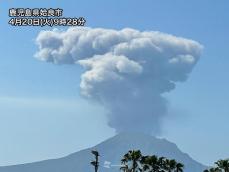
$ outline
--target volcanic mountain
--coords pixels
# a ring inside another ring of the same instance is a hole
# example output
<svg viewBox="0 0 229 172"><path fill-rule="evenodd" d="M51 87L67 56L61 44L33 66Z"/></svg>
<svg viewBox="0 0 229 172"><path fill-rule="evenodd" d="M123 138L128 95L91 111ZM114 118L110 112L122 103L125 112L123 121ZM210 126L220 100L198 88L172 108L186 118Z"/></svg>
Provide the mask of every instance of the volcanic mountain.
<svg viewBox="0 0 229 172"><path fill-rule="evenodd" d="M161 139L148 135L136 133L121 133L93 147L79 151L62 158L54 159L31 163L9 166L0 167L0 172L93 172L93 169L89 162L95 157L91 154L91 150L95 150L99 151L100 155L99 159L100 163L99 172L118 172L120 167L120 160L125 153L132 149L140 149L143 155L150 155L154 154L160 156L176 159L178 162L182 162L185 166L184 172L201 172L207 167L194 160L187 154L182 152L175 144L170 142L165 139Z"/></svg>

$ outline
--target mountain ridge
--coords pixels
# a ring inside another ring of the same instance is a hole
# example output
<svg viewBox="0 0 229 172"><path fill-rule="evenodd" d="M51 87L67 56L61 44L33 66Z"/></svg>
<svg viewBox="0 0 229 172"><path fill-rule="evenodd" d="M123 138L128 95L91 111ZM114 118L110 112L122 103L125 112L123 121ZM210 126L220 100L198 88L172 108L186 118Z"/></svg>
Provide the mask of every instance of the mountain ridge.
<svg viewBox="0 0 229 172"><path fill-rule="evenodd" d="M82 172L88 172L93 171L93 169L89 162L93 159L93 155L91 154L91 150L98 150L100 154L100 172L115 172L119 171L119 166L109 166L112 168L105 168L104 164L107 162L112 165L119 165L122 157L127 151L133 149L137 149L141 150L142 154L145 155L154 154L160 156L164 156L168 158L173 158L180 162L185 163L185 172L201 172L207 167L193 159L187 154L180 151L177 145L165 139L160 139L149 135L137 133L121 133L102 142L90 148L86 149L73 153L61 158L45 160L38 162L10 166L0 167L0 172L51 172L49 171L56 172Z"/></svg>

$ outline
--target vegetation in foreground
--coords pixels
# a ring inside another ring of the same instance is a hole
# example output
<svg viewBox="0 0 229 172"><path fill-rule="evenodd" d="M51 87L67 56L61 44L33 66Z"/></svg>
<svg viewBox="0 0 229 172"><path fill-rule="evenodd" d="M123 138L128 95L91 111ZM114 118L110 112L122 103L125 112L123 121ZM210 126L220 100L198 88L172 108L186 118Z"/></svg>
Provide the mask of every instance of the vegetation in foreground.
<svg viewBox="0 0 229 172"><path fill-rule="evenodd" d="M164 157L159 157L155 155L145 155L147 156L142 155L141 151L139 150L131 150L123 156L121 160L121 165L120 170L123 172L183 172L184 165L183 164L178 162L174 159L168 159ZM96 151L92 151L92 153L95 157L95 160L90 163L94 166L96 172L98 171L99 162L98 161L98 156L96 156L100 154Z"/></svg>
<svg viewBox="0 0 229 172"><path fill-rule="evenodd" d="M229 172L229 159L224 159L226 160L219 160L216 162L215 163L216 167L212 167L208 169L204 170L204 172Z"/></svg>
<svg viewBox="0 0 229 172"><path fill-rule="evenodd" d="M145 155L147 156L142 155L141 151L139 150L130 150L122 157L121 161L121 165L120 170L123 172L183 172L184 170L184 166L182 163L178 162L174 159L168 159L165 157L159 157L155 155ZM229 159L225 159L227 160L219 160L215 163L216 167L212 167L203 171L204 172L229 172ZM98 159L99 155L100 154L96 151L92 151L92 153L95 157L95 160L90 163L94 166L96 172L98 171L99 163Z"/></svg>
<svg viewBox="0 0 229 172"><path fill-rule="evenodd" d="M159 157L155 155L150 155L144 156L142 155L140 150L130 150L129 152L124 155L121 161L122 166L123 165L120 169L121 171L126 172L183 172L184 165L183 164L178 162L174 159L168 159L164 157Z"/></svg>

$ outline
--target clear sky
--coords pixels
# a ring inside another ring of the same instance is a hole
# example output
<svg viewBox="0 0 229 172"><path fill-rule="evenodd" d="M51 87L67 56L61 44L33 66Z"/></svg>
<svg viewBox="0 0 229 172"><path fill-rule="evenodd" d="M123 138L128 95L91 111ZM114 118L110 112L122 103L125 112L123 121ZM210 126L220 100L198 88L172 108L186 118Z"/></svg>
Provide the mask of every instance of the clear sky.
<svg viewBox="0 0 229 172"><path fill-rule="evenodd" d="M82 68L74 65L55 65L38 61L33 56L37 49L34 41L40 30L51 28L29 27L13 27L8 25L8 9L22 7L39 8L43 7L50 8L63 8L65 16L74 17L84 16L87 21L86 26L119 29L128 27L140 30L148 30L159 31L195 40L204 45L204 50L200 60L190 76L187 82L178 84L175 90L166 95L169 101L169 116L164 123L162 136L177 144L180 149L199 161L208 165L221 158L229 158L229 124L229 57L229 1L225 0L216 1L202 0L185 1L181 0L145 0L141 1L133 0L94 1L84 0L80 1L66 0L49 1L45 0L36 1L26 0L1 0L0 5L0 45L1 49L0 64L0 165L8 165L29 162L51 158L60 157L87 147L92 146L115 134L113 129L107 126L104 108L88 103L79 96L79 85Z"/></svg>

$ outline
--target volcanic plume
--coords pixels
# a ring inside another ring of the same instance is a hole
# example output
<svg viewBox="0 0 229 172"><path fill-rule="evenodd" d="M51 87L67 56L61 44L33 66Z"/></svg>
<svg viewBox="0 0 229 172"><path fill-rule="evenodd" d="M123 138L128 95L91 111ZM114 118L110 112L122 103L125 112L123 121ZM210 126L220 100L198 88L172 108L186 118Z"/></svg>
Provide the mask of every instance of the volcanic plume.
<svg viewBox="0 0 229 172"><path fill-rule="evenodd" d="M39 48L35 55L36 59L57 64L64 64L79 65L83 66L85 70L81 77L80 90L83 97L91 101L96 102L105 107L108 111L108 124L118 132L127 131L140 131L145 133L156 134L160 131L161 120L167 113L167 102L163 94L174 89L177 82L183 82L187 79L193 68L198 61L202 50L202 45L195 41L159 32L149 31L140 31L128 28L117 30L98 28L89 28L83 27L81 28L70 28L66 31L62 31L55 29L51 31L41 31L37 37L36 42Z"/></svg>

